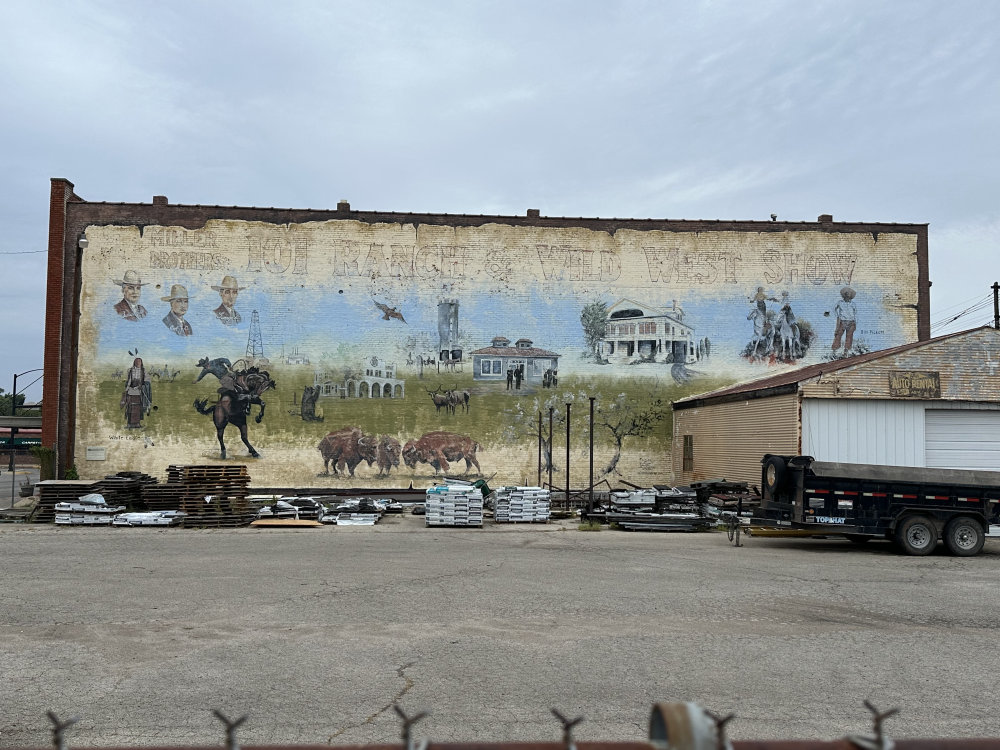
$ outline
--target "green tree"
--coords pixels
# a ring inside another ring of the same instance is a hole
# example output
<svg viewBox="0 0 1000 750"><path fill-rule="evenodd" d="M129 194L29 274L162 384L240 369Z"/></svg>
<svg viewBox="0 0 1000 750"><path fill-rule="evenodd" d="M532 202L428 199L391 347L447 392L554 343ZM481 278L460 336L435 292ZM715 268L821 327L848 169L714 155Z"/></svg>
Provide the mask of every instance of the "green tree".
<svg viewBox="0 0 1000 750"><path fill-rule="evenodd" d="M0 388L0 414L7 416L12 415L12 409L11 407L12 401L10 393L5 392L3 388ZM25 402L25 393L17 393L16 402L19 412L22 410Z"/></svg>
<svg viewBox="0 0 1000 750"><path fill-rule="evenodd" d="M589 353L596 354L597 346L600 340L604 338L608 319L607 305L599 300L585 305L582 309L580 319Z"/></svg>

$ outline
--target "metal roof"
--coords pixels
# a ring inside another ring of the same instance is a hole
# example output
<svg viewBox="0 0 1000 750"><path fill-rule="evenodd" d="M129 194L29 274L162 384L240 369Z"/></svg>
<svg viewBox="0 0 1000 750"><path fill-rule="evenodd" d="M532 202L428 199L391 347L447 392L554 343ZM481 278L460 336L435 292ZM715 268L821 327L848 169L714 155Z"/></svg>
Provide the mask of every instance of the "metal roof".
<svg viewBox="0 0 1000 750"><path fill-rule="evenodd" d="M711 402L717 402L726 398L746 394L757 394L762 391L779 391L788 390L802 382L826 374L923 347L935 343L963 336L983 329L994 330L991 326L981 326L974 329L953 333L842 359L819 363L785 371L775 375L744 382L713 391L693 395L673 402L674 408L689 408Z"/></svg>

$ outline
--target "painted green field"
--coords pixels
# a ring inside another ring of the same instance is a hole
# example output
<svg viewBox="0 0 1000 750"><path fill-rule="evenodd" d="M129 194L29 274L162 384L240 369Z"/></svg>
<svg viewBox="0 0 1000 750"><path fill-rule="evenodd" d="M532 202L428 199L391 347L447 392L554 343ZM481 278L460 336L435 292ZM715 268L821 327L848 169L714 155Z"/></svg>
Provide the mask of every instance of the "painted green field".
<svg viewBox="0 0 1000 750"><path fill-rule="evenodd" d="M299 414L303 388L313 382L313 371L309 367L273 366L268 369L278 386L262 396L267 405L263 424L251 423L251 431L261 431L294 439L312 438L347 425L358 426L371 433L413 438L427 431L443 429L473 436L482 443L509 441L517 434L534 435L540 410L547 430L549 406L554 407L554 421L564 425L565 403L571 403L572 435L583 434L588 424L589 396L594 396L598 412L619 401L640 410L660 399L660 405L652 408L663 414L652 436L655 443L669 438L671 426L669 401L723 385L722 381L699 380L685 386L644 377L624 378L617 377L563 378L554 389L523 383L521 390L507 390L505 382L489 383L474 382L470 373L405 377L406 398L319 398L316 415L323 417L323 422L304 421ZM197 413L192 403L197 399L216 401L218 382L210 375L198 383L181 373L171 382L153 380L152 387L154 409L145 423L148 433L200 436L211 429L211 418ZM469 412L460 407L452 414L446 408L436 409L429 393L439 387L470 391ZM99 384L98 409L107 416L118 412L123 382L106 380ZM602 443L600 428L594 441Z"/></svg>
<svg viewBox="0 0 1000 750"><path fill-rule="evenodd" d="M538 414L542 413L543 439L549 435L549 407L553 408L553 462L557 472L564 461L566 402L571 404L571 448L579 463L589 449L589 397L595 397L595 452L601 477L609 470L619 476L661 476L668 470L672 425L669 401L724 385L723 381L698 380L683 386L674 383L665 369L657 379L645 374L622 378L619 371L605 376L562 378L555 389L522 383L521 390L507 390L505 382L475 382L470 372L405 376L405 398L319 398L315 409L322 421L304 421L299 408L304 388L313 384L313 366L274 365L267 368L278 387L264 394L265 415L260 425L251 419L249 429L250 442L273 457L277 448L303 461L302 471L317 472L322 466L315 449L325 434L343 427L356 426L371 434L393 436L402 443L430 431L443 430L469 436L479 444L486 455L483 472L516 466L515 476L526 478L536 471ZM143 423L142 437L159 444L191 445L191 461L211 459L217 447L211 416L199 414L193 405L196 398L216 402L218 381L211 375L194 384L198 369L178 374L173 381L152 380L153 410ZM124 382L109 377L96 386L96 407L105 424L118 424L122 433L128 433L119 403ZM429 392L449 387L470 392L469 409L436 409ZM233 458L247 455L235 428L229 427L225 440ZM256 417L259 407L253 406L251 416Z"/></svg>

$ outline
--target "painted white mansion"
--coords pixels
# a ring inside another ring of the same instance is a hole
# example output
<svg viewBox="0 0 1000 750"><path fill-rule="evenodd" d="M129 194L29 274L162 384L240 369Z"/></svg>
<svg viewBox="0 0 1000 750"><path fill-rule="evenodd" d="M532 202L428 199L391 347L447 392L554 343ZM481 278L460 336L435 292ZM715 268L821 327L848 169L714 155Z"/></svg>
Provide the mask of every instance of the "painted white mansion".
<svg viewBox="0 0 1000 750"><path fill-rule="evenodd" d="M675 300L667 307L656 307L629 299L623 298L609 306L604 338L598 342L596 354L612 363L621 363L639 361L673 362L690 363L696 360L692 328L682 322L684 313Z"/></svg>

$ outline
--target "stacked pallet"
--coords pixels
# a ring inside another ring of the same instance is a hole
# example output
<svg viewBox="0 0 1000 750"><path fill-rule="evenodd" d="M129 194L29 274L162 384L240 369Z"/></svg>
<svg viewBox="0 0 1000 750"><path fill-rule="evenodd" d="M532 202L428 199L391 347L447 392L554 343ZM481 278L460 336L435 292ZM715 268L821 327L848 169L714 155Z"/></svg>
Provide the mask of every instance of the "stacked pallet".
<svg viewBox="0 0 1000 750"><path fill-rule="evenodd" d="M495 501L494 520L498 523L538 522L546 523L549 519L551 514L550 491L541 487L527 486L506 486L496 489L494 503Z"/></svg>
<svg viewBox="0 0 1000 750"><path fill-rule="evenodd" d="M98 483L100 487L99 491L105 498L109 505L124 505L133 510L144 510L143 497L144 488L156 484L158 480L154 477L144 473L135 471L121 471L115 474L106 476Z"/></svg>
<svg viewBox="0 0 1000 750"><path fill-rule="evenodd" d="M256 509L250 502L248 496L250 477L246 466L206 465L170 465L168 469L167 486L177 488L178 507L174 508L186 514L179 525L185 528L233 528L247 526L255 519ZM150 510L166 509L150 507Z"/></svg>
<svg viewBox="0 0 1000 750"><path fill-rule="evenodd" d="M153 512L178 511L171 515L171 523L188 528L232 528L248 526L255 516L257 509L248 499L249 474L246 466L192 465L170 465L168 469L168 481L161 485L152 477L136 472L121 472L98 481L47 480L38 483L39 500L30 520L38 522L52 522L56 520L56 504L75 503L84 495L95 493L103 495L110 507L127 506Z"/></svg>
<svg viewBox="0 0 1000 750"><path fill-rule="evenodd" d="M445 484L427 488L425 495L425 526L483 526L483 497L480 489L468 484Z"/></svg>
<svg viewBox="0 0 1000 750"><path fill-rule="evenodd" d="M54 523L56 514L55 505L62 503L74 503L82 496L99 491L99 483L87 480L43 480L36 484L39 499L29 518L30 521L40 523Z"/></svg>

